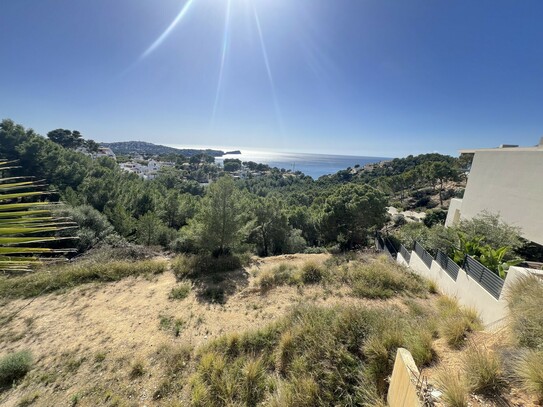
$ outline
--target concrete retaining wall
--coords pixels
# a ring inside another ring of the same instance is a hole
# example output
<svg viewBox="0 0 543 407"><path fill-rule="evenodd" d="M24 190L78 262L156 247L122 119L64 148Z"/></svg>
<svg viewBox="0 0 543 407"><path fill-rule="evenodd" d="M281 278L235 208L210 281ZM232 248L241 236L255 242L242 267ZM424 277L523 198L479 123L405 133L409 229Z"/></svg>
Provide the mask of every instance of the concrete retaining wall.
<svg viewBox="0 0 543 407"><path fill-rule="evenodd" d="M417 392L417 381L420 374L410 352L400 347L397 351L394 367L387 396L387 400L390 407L419 407L422 405Z"/></svg>
<svg viewBox="0 0 543 407"><path fill-rule="evenodd" d="M527 275L530 272L526 269L518 267L511 267L504 282L504 286L499 299L496 299L480 285L474 280L462 269L459 270L457 280L453 280L449 275L436 261L432 261L431 267L429 269L416 253L412 251L410 260L408 267L418 274L435 282L442 293L457 298L460 304L467 307L472 307L478 311L483 322L487 328L497 326L506 318L508 310L506 298L508 289L514 281L523 275ZM406 261L402 258L398 258L397 263L406 265Z"/></svg>

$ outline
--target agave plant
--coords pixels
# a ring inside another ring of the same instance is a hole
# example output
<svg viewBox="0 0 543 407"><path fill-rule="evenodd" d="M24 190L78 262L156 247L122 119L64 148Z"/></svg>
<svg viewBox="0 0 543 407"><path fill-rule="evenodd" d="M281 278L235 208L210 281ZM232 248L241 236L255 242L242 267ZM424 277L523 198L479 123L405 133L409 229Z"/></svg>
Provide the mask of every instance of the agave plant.
<svg viewBox="0 0 543 407"><path fill-rule="evenodd" d="M45 254L65 253L71 251L64 249L56 249L45 247L47 242L53 242L61 239L53 234L58 231L73 227L73 223L63 219L55 218L47 207L50 202L36 202L36 198L48 194L43 189L44 185L38 181L31 180L27 177L14 177L0 178L0 271L7 271L12 272L29 270L33 265L40 262ZM16 167L11 166L11 162L0 159L0 173Z"/></svg>

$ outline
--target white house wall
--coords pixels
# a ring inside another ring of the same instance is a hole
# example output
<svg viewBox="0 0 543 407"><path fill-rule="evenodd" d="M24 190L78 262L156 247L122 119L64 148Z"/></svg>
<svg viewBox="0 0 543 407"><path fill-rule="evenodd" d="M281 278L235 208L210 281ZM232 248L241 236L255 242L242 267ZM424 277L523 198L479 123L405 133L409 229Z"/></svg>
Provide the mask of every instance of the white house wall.
<svg viewBox="0 0 543 407"><path fill-rule="evenodd" d="M494 213L499 213L502 219L509 224L521 227L524 238L543 245L543 148L523 149L514 149L506 148L488 150L476 151L469 177L464 197L461 203L461 218L469 219L474 217L485 210ZM450 209L452 219L456 207ZM449 218L446 223L451 224Z"/></svg>

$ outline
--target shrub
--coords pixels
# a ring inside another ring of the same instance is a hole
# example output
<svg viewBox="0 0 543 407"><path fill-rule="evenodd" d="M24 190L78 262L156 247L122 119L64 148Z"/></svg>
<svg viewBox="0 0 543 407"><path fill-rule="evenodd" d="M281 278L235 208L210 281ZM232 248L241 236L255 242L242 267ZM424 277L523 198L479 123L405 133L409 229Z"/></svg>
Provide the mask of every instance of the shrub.
<svg viewBox="0 0 543 407"><path fill-rule="evenodd" d="M21 352L12 353L5 356L0 359L0 387L10 386L14 382L24 377L31 368L33 359L30 351L19 351Z"/></svg>
<svg viewBox="0 0 543 407"><path fill-rule="evenodd" d="M185 370L191 359L193 348L187 345L178 345L164 344L157 349L158 359L164 365L166 374L170 376L173 376Z"/></svg>
<svg viewBox="0 0 543 407"><path fill-rule="evenodd" d="M438 299L437 303L439 314L439 324L438 329L440 336L444 337L449 345L454 348L459 348L464 345L468 333L481 328L480 320L476 311L471 308L461 308L458 303L457 300L446 296L443 296Z"/></svg>
<svg viewBox="0 0 543 407"><path fill-rule="evenodd" d="M513 249L519 248L522 244L520 237L521 229L510 225L502 221L499 215L484 211L472 219L466 220L462 220L458 226L459 230L466 235L467 240L471 240L480 236L484 236L484 243L489 245L494 249L501 247L509 247Z"/></svg>
<svg viewBox="0 0 543 407"><path fill-rule="evenodd" d="M517 281L512 284L507 294L508 307L510 311L511 331L520 345L534 349L543 350L543 311L543 285L538 277L532 275L530 276L522 277Z"/></svg>
<svg viewBox="0 0 543 407"><path fill-rule="evenodd" d="M233 255L224 255L216 257L211 255L203 254L198 254L196 255L180 255L176 257L172 263L172 270L178 279L182 279L188 276L196 276L204 274L233 271L239 269L243 266L241 257Z"/></svg>
<svg viewBox="0 0 543 407"><path fill-rule="evenodd" d="M190 293L192 288L192 284L188 281L182 281L182 282L177 285L177 286L172 288L169 295L169 299L178 300L182 300L186 298Z"/></svg>
<svg viewBox="0 0 543 407"><path fill-rule="evenodd" d="M439 387L442 392L442 398L446 406L451 407L468 407L468 386L466 382L460 375L458 372L453 374L449 371L440 371L437 380Z"/></svg>
<svg viewBox="0 0 543 407"><path fill-rule="evenodd" d="M386 299L403 292L414 294L425 295L428 291L427 286L423 279L413 273L409 273L399 266L391 263L385 259L381 259L371 263L362 265L355 265L348 273L348 278L352 286L353 294L358 297Z"/></svg>
<svg viewBox="0 0 543 407"><path fill-rule="evenodd" d="M526 391L538 398L539 403L543 403L543 351L528 350L515 361L514 366L514 371L525 391Z"/></svg>
<svg viewBox="0 0 543 407"><path fill-rule="evenodd" d="M132 379L143 376L145 372L145 366L143 361L141 360L136 360L132 365L131 367L130 376Z"/></svg>
<svg viewBox="0 0 543 407"><path fill-rule="evenodd" d="M56 210L55 215L72 219L78 225L77 232L77 247L80 252L86 251L100 242L104 241L108 237L116 235L115 230L105 215L89 205L85 205L75 207L65 206L60 210ZM64 235L67 233L60 233Z"/></svg>
<svg viewBox="0 0 543 407"><path fill-rule="evenodd" d="M260 287L264 292L278 286L285 285L293 285L297 284L301 282L300 277L298 274L298 269L294 266L286 263L282 263L277 266L273 267L272 269L263 271L260 275L258 281Z"/></svg>
<svg viewBox="0 0 543 407"><path fill-rule="evenodd" d="M309 284L317 284L321 282L324 276L325 272L323 268L313 261L309 261L304 263L300 270L301 274L301 279L304 283Z"/></svg>
<svg viewBox="0 0 543 407"><path fill-rule="evenodd" d="M502 374L502 370L501 363L497 355L493 352L487 349L472 343L465 352L463 362L465 375L470 389L477 393L495 394L505 383Z"/></svg>

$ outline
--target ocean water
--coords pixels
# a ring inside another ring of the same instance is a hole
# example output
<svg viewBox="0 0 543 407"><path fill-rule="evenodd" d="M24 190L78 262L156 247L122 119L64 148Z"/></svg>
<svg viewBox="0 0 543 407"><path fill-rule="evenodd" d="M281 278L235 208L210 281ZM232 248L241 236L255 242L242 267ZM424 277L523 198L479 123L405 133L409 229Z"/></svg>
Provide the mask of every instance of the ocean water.
<svg viewBox="0 0 543 407"><path fill-rule="evenodd" d="M357 163L361 166L372 163L376 163L391 158L379 157L316 154L300 153L290 153L262 151L240 150L242 154L234 154L216 158L216 162L222 163L225 158L236 158L242 161L251 161L268 165L272 167L284 168L288 170L299 171L316 179L323 175L332 174L350 167L354 167Z"/></svg>
<svg viewBox="0 0 543 407"><path fill-rule="evenodd" d="M223 164L224 159L231 158L236 158L242 161L252 161L258 163L266 164L272 167L283 168L288 170L299 171L316 179L324 175L333 174L349 167L353 167L358 164L362 166L369 164L392 159L385 157L355 156L302 153L279 152L228 147L216 147L192 145L168 144L166 145L176 148L212 149L224 151L234 151L239 150L242 154L228 154L222 157L217 157L215 162Z"/></svg>

